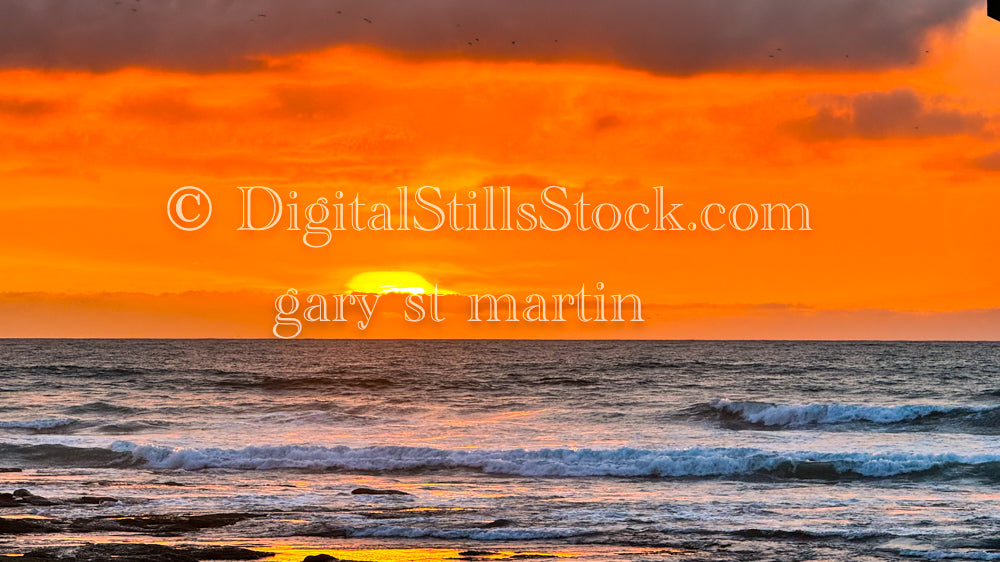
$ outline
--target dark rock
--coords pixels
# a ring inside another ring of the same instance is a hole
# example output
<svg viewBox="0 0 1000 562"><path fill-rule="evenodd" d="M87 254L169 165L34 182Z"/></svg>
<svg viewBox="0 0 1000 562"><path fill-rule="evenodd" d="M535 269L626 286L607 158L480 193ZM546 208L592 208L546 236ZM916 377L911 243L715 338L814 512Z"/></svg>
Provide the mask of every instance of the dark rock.
<svg viewBox="0 0 1000 562"><path fill-rule="evenodd" d="M362 487L352 490L351 494L356 495L413 495L406 492L388 489L375 489Z"/></svg>
<svg viewBox="0 0 1000 562"><path fill-rule="evenodd" d="M227 526L248 519L262 517L262 514L242 513L220 513L218 514L210 514L175 517L173 524L181 530L196 530L208 528L215 528Z"/></svg>
<svg viewBox="0 0 1000 562"><path fill-rule="evenodd" d="M485 524L484 524L479 527L485 529L494 528L500 528L512 526L515 523L511 520L501 518Z"/></svg>
<svg viewBox="0 0 1000 562"><path fill-rule="evenodd" d="M11 493L0 493L0 507L16 507L25 505L42 506L47 506L56 505L60 502L58 502L39 496L33 494L29 491L25 489L18 489Z"/></svg>
<svg viewBox="0 0 1000 562"><path fill-rule="evenodd" d="M80 519L73 522L72 530L78 532L101 531L113 531L138 532L160 534L173 534L197 531L203 529L224 527L247 519L261 517L261 514L241 513L221 513L217 514L193 515L156 515L125 517L104 517L88 519Z"/></svg>
<svg viewBox="0 0 1000 562"><path fill-rule="evenodd" d="M151 544L139 544L119 543L117 544L89 544L77 547L50 547L32 550L17 560L32 561L49 560L63 562L103 562L111 560L118 562L197 562L203 560L255 560L272 557L273 553L252 550L231 546L203 547L173 547Z"/></svg>
<svg viewBox="0 0 1000 562"><path fill-rule="evenodd" d="M199 562L198 558L179 549L167 546L151 544L134 544L120 543L118 544L89 544L77 547L50 547L37 549L29 551L24 555L25 559L53 560L63 562L105 562L111 560L118 562Z"/></svg>
<svg viewBox="0 0 1000 562"><path fill-rule="evenodd" d="M79 498L67 500L68 503L77 504L85 504L98 505L107 502L119 502L116 498L105 496L83 496Z"/></svg>
<svg viewBox="0 0 1000 562"><path fill-rule="evenodd" d="M42 519L1 518L0 519L0 535L10 534L49 533L59 530L59 527L51 521Z"/></svg>
<svg viewBox="0 0 1000 562"><path fill-rule="evenodd" d="M57 505L61 502L54 501L40 496L31 495L23 498L23 503L28 504L34 506L50 506Z"/></svg>
<svg viewBox="0 0 1000 562"><path fill-rule="evenodd" d="M466 550L458 553L458 556L465 557L473 557L492 556L496 556L497 553L493 551L481 550Z"/></svg>
<svg viewBox="0 0 1000 562"><path fill-rule="evenodd" d="M314 555L310 555L304 558L302 562L357 562L347 559L343 559L337 558L325 553Z"/></svg>
<svg viewBox="0 0 1000 562"><path fill-rule="evenodd" d="M226 560L256 560L273 557L274 553L253 550L232 546L219 546L215 547L195 547L179 549L201 560L211 560L215 561Z"/></svg>
<svg viewBox="0 0 1000 562"><path fill-rule="evenodd" d="M0 467L0 473L15 473L23 472L23 468L7 467Z"/></svg>

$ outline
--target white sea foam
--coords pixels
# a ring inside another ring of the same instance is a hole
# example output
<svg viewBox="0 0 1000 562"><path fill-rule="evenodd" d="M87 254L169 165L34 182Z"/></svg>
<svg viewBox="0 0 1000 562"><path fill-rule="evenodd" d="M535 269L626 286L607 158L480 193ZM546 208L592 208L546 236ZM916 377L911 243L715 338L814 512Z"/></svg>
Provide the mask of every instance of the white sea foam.
<svg viewBox="0 0 1000 562"><path fill-rule="evenodd" d="M951 559L970 560L1000 560L1000 553L996 552L976 551L940 550L924 550L902 549L897 552L903 556L936 560L947 560Z"/></svg>
<svg viewBox="0 0 1000 562"><path fill-rule="evenodd" d="M150 468L192 470L215 468L262 470L283 468L355 471L400 471L468 469L486 473L544 477L574 477L597 476L626 477L701 477L734 476L777 471L798 475L796 469L804 467L820 467L828 472L873 477L888 477L956 465L977 465L1000 462L1000 455L977 455L890 453L772 452L750 448L702 448L649 450L625 448L610 450L579 449L505 450L454 450L391 446L359 448L307 446L262 446L237 449L207 448L174 448L138 445L120 440L112 445L112 450L131 454L135 462Z"/></svg>

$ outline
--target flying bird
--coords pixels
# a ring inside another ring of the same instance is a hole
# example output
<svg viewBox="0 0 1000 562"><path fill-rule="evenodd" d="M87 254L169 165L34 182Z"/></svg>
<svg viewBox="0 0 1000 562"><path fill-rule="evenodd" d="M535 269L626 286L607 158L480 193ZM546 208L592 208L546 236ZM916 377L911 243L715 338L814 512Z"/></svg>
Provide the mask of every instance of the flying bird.
<svg viewBox="0 0 1000 562"><path fill-rule="evenodd" d="M361 19L367 23L370 24L374 23L372 21L372 20L366 17Z"/></svg>

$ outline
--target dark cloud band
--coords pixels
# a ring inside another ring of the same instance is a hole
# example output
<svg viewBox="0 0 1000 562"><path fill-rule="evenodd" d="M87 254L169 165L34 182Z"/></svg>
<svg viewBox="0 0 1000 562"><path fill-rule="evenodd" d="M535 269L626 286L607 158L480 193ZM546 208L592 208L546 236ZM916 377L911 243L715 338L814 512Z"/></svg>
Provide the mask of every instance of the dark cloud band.
<svg viewBox="0 0 1000 562"><path fill-rule="evenodd" d="M110 70L132 65L199 71L238 69L250 67L255 56L284 54L344 44L364 44L416 57L458 57L493 60L578 61L612 63L659 73L682 75L721 70L760 70L811 67L836 68L882 68L914 63L922 53L924 39L930 30L960 23L975 0L515 0L493 1L445 0L241 0L103 0L83 2L60 0L11 0L0 3L0 66Z"/></svg>

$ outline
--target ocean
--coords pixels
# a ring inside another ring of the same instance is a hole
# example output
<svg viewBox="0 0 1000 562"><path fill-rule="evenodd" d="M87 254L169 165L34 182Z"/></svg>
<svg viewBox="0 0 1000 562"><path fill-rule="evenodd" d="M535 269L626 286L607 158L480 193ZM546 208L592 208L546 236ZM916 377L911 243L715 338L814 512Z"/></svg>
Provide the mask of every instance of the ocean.
<svg viewBox="0 0 1000 562"><path fill-rule="evenodd" d="M47 527L0 536L0 554L21 554L33 548L101 541L239 545L270 550L281 560L301 560L304 552L337 552L358 560L494 559L557 556L585 560L789 560L1000 559L1000 344L983 342L533 341L199 340L1 340L0 345L0 469L0 493L21 489L53 501L0 508L0 518L54 522ZM236 514L213 525L135 527L129 522L218 514ZM402 494L355 493L360 487Z"/></svg>

